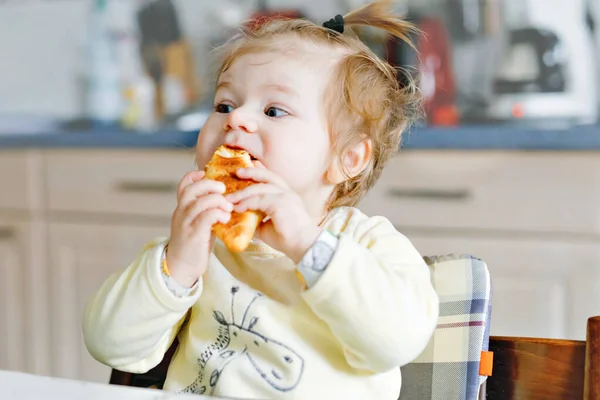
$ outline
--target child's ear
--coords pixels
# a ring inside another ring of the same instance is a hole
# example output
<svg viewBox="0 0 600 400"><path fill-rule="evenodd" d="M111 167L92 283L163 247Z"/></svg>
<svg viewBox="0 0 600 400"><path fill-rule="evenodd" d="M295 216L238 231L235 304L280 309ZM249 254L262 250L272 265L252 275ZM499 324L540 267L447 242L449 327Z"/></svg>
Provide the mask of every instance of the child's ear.
<svg viewBox="0 0 600 400"><path fill-rule="evenodd" d="M370 139L365 139L345 149L341 157L335 155L327 171L326 176L327 182L334 185L345 181L358 175L366 168L372 156L372 143Z"/></svg>

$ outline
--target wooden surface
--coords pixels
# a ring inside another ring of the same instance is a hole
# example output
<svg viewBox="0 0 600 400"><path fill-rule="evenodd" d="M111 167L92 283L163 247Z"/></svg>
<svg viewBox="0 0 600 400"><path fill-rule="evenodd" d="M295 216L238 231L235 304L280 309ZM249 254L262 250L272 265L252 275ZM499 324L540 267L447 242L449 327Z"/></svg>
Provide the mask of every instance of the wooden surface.
<svg viewBox="0 0 600 400"><path fill-rule="evenodd" d="M588 319L587 327L586 346L585 374L584 397L585 400L600 400L600 316L596 316Z"/></svg>
<svg viewBox="0 0 600 400"><path fill-rule="evenodd" d="M583 400L586 342L580 341L503 337L490 337L490 351L494 351L494 366L493 375L487 379L487 400Z"/></svg>

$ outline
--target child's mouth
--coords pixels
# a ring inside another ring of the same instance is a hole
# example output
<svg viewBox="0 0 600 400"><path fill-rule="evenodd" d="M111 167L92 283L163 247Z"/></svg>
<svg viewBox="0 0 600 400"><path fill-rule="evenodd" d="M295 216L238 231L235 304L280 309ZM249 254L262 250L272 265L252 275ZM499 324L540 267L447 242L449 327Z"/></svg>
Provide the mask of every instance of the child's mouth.
<svg viewBox="0 0 600 400"><path fill-rule="evenodd" d="M253 155L246 149L240 146L230 145L224 145L229 148L234 149L244 150L250 157L251 161L259 161L258 158Z"/></svg>

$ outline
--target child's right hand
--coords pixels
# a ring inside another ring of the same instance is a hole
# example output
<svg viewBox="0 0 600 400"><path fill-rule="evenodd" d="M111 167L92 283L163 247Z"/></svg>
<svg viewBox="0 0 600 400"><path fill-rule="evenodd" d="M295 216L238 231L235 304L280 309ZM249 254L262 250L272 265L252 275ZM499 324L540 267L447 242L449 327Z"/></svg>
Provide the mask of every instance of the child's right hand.
<svg viewBox="0 0 600 400"><path fill-rule="evenodd" d="M227 223L231 217L233 206L223 195L225 188L224 183L204 178L204 171L191 171L184 176L178 185L177 194L178 205L173 214L171 225L171 233L166 258L169 273L181 286L190 287L203 275L207 268L214 241L212 227L216 222Z"/></svg>

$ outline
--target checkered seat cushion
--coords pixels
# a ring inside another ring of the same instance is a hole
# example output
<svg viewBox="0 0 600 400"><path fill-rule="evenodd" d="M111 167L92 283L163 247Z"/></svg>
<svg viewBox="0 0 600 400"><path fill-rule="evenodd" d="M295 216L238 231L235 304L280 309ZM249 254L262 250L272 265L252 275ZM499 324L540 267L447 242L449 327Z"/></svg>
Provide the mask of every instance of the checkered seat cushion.
<svg viewBox="0 0 600 400"><path fill-rule="evenodd" d="M491 284L489 271L485 262L469 255L449 255L436 257L426 257L425 260L430 268L432 281L440 299L440 316L437 327L427 347L417 359L402 368L402 386L399 400L477 400L480 386L487 378L480 375L480 359L482 352L488 351L489 335L489 323L491 311Z"/></svg>

